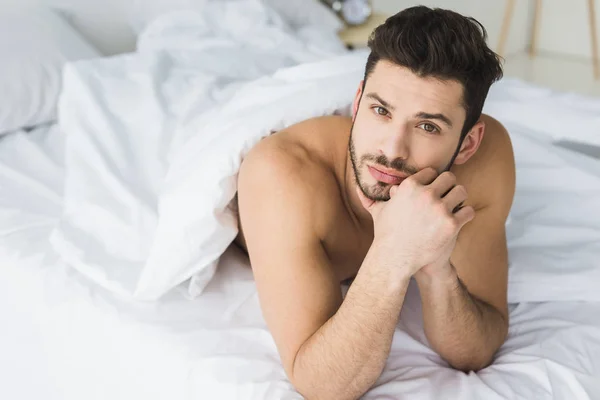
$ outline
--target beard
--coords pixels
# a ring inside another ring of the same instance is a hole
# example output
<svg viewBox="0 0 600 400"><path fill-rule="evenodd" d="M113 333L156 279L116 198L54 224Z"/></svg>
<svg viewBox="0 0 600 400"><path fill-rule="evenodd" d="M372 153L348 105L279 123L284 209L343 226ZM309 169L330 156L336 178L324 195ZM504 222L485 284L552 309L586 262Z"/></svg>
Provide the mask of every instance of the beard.
<svg viewBox="0 0 600 400"><path fill-rule="evenodd" d="M355 182L365 197L375 202L388 201L390 198L390 189L392 185L379 181L374 184L370 185L365 182L362 176L362 172L367 162L385 167L385 168L394 169L401 173L411 175L419 171L411 166L407 165L405 160L398 158L391 161L383 154L377 156L373 154L365 154L361 155L360 160L356 154L353 137L354 121L351 127L349 142L349 150L350 158L354 174Z"/></svg>

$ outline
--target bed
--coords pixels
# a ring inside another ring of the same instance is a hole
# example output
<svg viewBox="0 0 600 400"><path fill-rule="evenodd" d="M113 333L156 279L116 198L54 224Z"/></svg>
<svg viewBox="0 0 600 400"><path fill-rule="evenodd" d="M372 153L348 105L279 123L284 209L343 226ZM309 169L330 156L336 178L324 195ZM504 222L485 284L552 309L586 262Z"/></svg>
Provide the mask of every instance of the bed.
<svg viewBox="0 0 600 400"><path fill-rule="evenodd" d="M197 167L199 150L234 155L223 160L223 179L213 183L229 196L236 164L244 150L271 130L310 116L342 110L353 92L364 54L336 54L323 61L317 56L326 50L306 47L294 49L297 60L243 86L238 79L210 87L210 99L229 99L224 110L238 113L263 98L273 102L270 114L257 114L233 125L238 136L223 136L225 131L215 126L211 139L223 138L219 148L200 141L185 128L167 139L151 129L161 115L175 115L193 127L215 125L190 111L200 103L199 91L166 93L152 78L161 73L165 55L183 72L178 82L174 70L164 84L183 90L191 65L195 76L212 68L204 60L200 68L194 57L180 58L182 49L191 51L196 42L181 40L195 35L195 20L187 15L175 14L156 21L140 39L138 53L111 60L81 61L67 66L58 121L39 121L34 128L18 129L0 136L0 397L7 399L302 399L285 377L274 343L262 317L248 258L234 246L226 246L213 261L196 259L190 279L174 279L168 289L147 283L142 272L134 284L102 266L103 256L134 269L138 265L115 249L110 253L80 232L68 230L77 223L96 230L96 240L105 233L132 237L139 245L137 256L147 249L138 232L149 226L159 235L162 221L181 200L203 200L206 193L188 193L178 197L180 187L194 182L186 173ZM509 336L490 367L469 375L452 369L430 349L424 336L418 288L411 282L385 371L364 399L594 399L600 397L600 366L599 219L600 177L599 100L537 87L508 78L493 87L485 111L504 122L512 136L519 175L515 204L507 227L511 259ZM123 191L98 184L126 179L112 166L122 162L120 150L141 175L126 176L145 180L147 185L135 193L127 193L127 203L113 203L123 198ZM171 109L156 109L150 121L131 117L131 103L150 86L156 95L147 104L175 104ZM158 219L155 225L148 225L149 217L116 222L110 219L127 205L137 210L155 188L157 205L141 210ZM81 223L91 215L76 212L97 196L105 199L105 221ZM265 66L251 53L239 57L261 75ZM118 127L127 141L107 142L107 127ZM215 219L224 227L219 238L225 245L231 237L227 217ZM167 144L171 150L154 161L144 157ZM148 170L169 178L156 188ZM329 84L328 95L316 100L315 89ZM123 133L142 131L152 132L141 138ZM116 101L129 112L119 116ZM132 97L120 90L126 83ZM189 102L170 101L169 95ZM106 232L107 225L121 229ZM177 166L161 170L168 162ZM291 114L302 103L302 112Z"/></svg>
<svg viewBox="0 0 600 400"><path fill-rule="evenodd" d="M248 260L236 247L229 248L221 259L216 275L202 295L192 301L176 290L155 303L131 302L100 288L62 262L52 251L47 239L59 218L64 169L62 162L64 138L55 124L30 131L17 132L0 140L0 214L1 218L0 253L0 314L4 323L0 335L1 397L13 399L126 399L134 398L157 399L301 399L285 377L272 339L262 318ZM600 303L577 301L530 302L510 305L511 326L508 339L499 352L494 364L477 374L465 374L450 369L429 350L424 339L419 299L415 286L411 285L394 338L392 350L384 373L364 399L412 397L426 399L594 399L600 392Z"/></svg>

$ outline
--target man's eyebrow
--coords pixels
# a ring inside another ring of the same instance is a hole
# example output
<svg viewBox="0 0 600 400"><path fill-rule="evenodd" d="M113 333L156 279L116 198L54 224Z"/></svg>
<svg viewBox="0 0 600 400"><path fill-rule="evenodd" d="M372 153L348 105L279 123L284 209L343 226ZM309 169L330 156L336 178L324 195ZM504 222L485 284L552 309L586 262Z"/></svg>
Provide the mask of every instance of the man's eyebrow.
<svg viewBox="0 0 600 400"><path fill-rule="evenodd" d="M452 123L450 119L446 116L444 114L438 113L432 114L434 113L420 112L416 114L415 113L415 118L431 119L435 119L439 120L443 122L450 128L452 128Z"/></svg>
<svg viewBox="0 0 600 400"><path fill-rule="evenodd" d="M392 111L396 108L389 103L381 98L378 94L372 92L367 94L366 95L365 97L373 99L380 103L383 106L391 111Z"/></svg>

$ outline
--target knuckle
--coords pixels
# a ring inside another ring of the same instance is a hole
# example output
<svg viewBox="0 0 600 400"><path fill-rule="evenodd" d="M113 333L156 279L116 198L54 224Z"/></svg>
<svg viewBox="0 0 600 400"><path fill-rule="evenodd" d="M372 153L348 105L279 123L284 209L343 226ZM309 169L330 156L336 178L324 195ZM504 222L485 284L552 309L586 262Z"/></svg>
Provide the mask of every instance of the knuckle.
<svg viewBox="0 0 600 400"><path fill-rule="evenodd" d="M450 218L450 216L446 207L442 202L437 202L436 206L435 204L435 209L438 214L444 216L445 219Z"/></svg>
<svg viewBox="0 0 600 400"><path fill-rule="evenodd" d="M406 187L411 188L415 188L417 185L416 177L415 179L413 176L408 176L402 183L401 181L401 185L403 185Z"/></svg>
<svg viewBox="0 0 600 400"><path fill-rule="evenodd" d="M467 197L468 195L466 188L462 185L457 185L455 188L462 197Z"/></svg>
<svg viewBox="0 0 600 400"><path fill-rule="evenodd" d="M449 171L445 171L439 176L443 176L443 178L449 181L454 182L456 181L456 177L453 173Z"/></svg>
<svg viewBox="0 0 600 400"><path fill-rule="evenodd" d="M429 187L424 187L422 191L422 196L424 199L428 204L435 203L437 199L437 197L434 191Z"/></svg>

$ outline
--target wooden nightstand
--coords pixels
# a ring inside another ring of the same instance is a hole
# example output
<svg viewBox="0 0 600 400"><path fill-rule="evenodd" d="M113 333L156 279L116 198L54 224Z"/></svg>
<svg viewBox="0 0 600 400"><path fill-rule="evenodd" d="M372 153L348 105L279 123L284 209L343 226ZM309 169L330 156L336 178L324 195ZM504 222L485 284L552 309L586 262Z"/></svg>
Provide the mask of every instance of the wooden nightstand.
<svg viewBox="0 0 600 400"><path fill-rule="evenodd" d="M359 48L367 46L369 36L377 26L382 25L390 15L375 13L368 19L367 23L357 26L349 26L339 32L340 39L350 48Z"/></svg>

